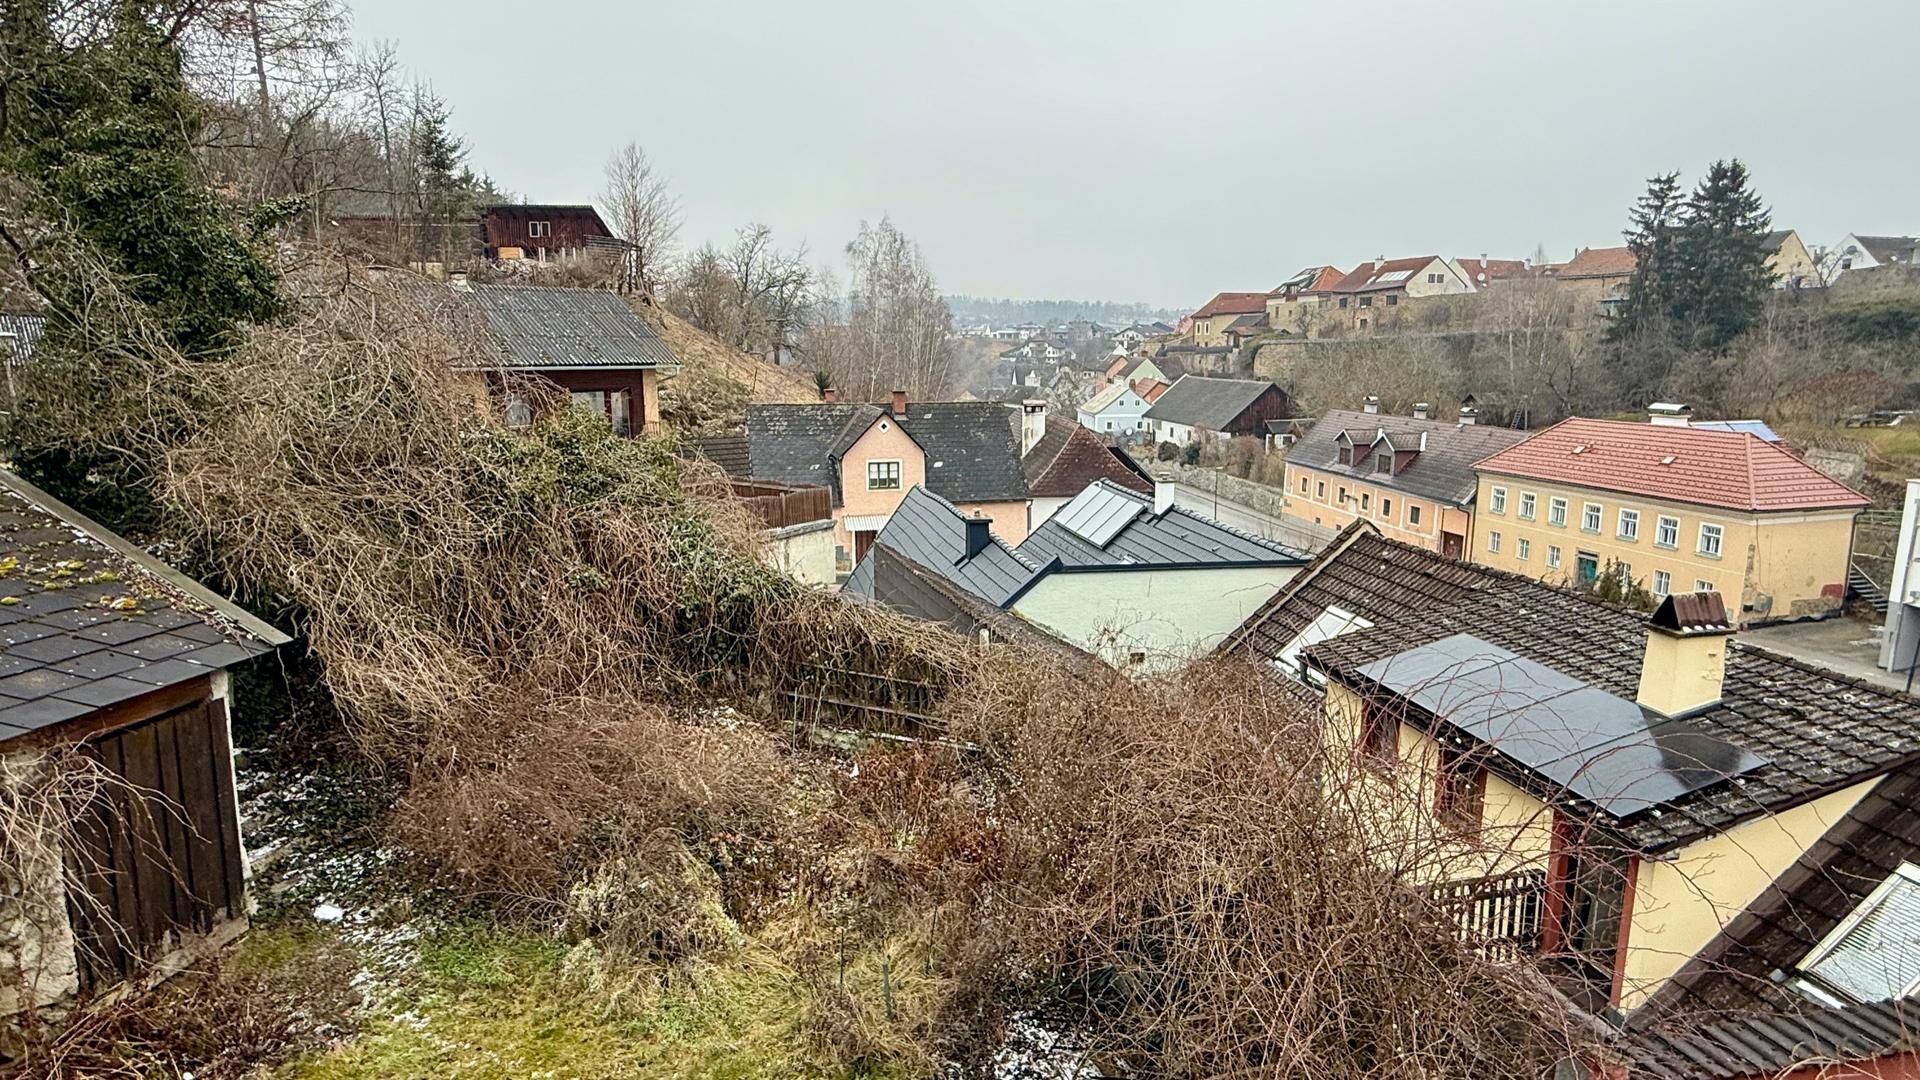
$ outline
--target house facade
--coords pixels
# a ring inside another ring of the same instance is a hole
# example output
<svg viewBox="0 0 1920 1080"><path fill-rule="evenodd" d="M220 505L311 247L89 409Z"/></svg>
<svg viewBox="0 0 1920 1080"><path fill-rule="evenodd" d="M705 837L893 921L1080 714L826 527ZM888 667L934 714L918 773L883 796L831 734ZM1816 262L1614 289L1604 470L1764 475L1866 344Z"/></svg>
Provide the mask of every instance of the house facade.
<svg viewBox="0 0 1920 1080"><path fill-rule="evenodd" d="M1628 247L1580 249L1568 262L1551 268L1551 274L1557 285L1602 314L1610 314L1625 300L1638 260Z"/></svg>
<svg viewBox="0 0 1920 1080"><path fill-rule="evenodd" d="M1823 277L1830 282L1845 272L1891 266L1913 267L1920 264L1920 236L1847 234L1824 253Z"/></svg>
<svg viewBox="0 0 1920 1080"><path fill-rule="evenodd" d="M1331 410L1300 437L1286 458L1284 513L1318 527L1340 529L1362 519L1389 537L1457 559L1465 559L1474 537L1473 508L1477 487L1472 465L1483 457L1525 439L1525 433L1479 425L1472 407L1463 408L1454 422L1431 420L1430 408L1417 406L1410 418L1381 414L1377 399L1370 399L1362 410Z"/></svg>
<svg viewBox="0 0 1920 1080"><path fill-rule="evenodd" d="M1382 257L1360 265L1327 290L1332 303L1317 335L1331 332L1363 334L1378 331L1400 322L1410 304L1437 298L1471 293L1477 290L1461 268L1450 260L1436 255L1388 260Z"/></svg>
<svg viewBox="0 0 1920 1080"><path fill-rule="evenodd" d="M1289 417L1291 405L1285 391L1269 381L1205 377L1189 374L1175 382L1152 402L1142 418L1153 425L1153 439L1181 446L1203 439L1243 436L1264 437L1267 421Z"/></svg>
<svg viewBox="0 0 1920 1080"><path fill-rule="evenodd" d="M1271 330L1297 336L1309 336L1319 317L1319 311L1333 302L1330 290L1346 276L1339 269L1330 265L1306 267L1268 293L1266 304L1266 321Z"/></svg>
<svg viewBox="0 0 1920 1080"><path fill-rule="evenodd" d="M1241 317L1250 315L1265 316L1267 294L1263 292L1221 292L1189 317L1192 342L1195 346L1205 348L1225 347L1227 343L1226 332L1228 327Z"/></svg>
<svg viewBox="0 0 1920 1080"><path fill-rule="evenodd" d="M1076 412L1080 425L1108 438L1125 438L1153 431L1153 425L1144 419L1146 412L1168 388L1168 383L1142 378L1132 383L1114 382L1079 406Z"/></svg>
<svg viewBox="0 0 1920 1080"><path fill-rule="evenodd" d="M1820 269L1811 253L1796 230L1773 230L1761 241L1767 254L1767 267L1775 275L1774 288L1795 289L1821 286Z"/></svg>
<svg viewBox="0 0 1920 1080"><path fill-rule="evenodd" d="M1833 613L1843 605L1854 519L1869 501L1777 446L1746 432L1701 429L1678 423L1634 423L1574 418L1547 429L1479 462L1471 558L1484 565L1560 584L1590 584L1606 572L1647 589L1657 600L1674 593L1716 592L1726 597L1740 625Z"/></svg>
<svg viewBox="0 0 1920 1080"><path fill-rule="evenodd" d="M479 221L487 257L501 261L530 260L543 263L553 261L578 261L584 259L595 242L613 240L613 234L592 205L539 204L497 204L480 208Z"/></svg>

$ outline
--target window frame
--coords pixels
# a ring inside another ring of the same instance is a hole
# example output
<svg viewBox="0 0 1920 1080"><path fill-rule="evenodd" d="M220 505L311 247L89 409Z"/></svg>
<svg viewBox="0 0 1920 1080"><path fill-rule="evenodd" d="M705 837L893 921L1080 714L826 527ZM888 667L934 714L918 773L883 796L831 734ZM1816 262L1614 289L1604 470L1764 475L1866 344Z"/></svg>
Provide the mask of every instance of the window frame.
<svg viewBox="0 0 1920 1080"><path fill-rule="evenodd" d="M1551 496L1549 500L1547 523L1552 526L1567 527L1569 503L1565 497Z"/></svg>
<svg viewBox="0 0 1920 1080"><path fill-rule="evenodd" d="M1653 542L1654 546L1669 550L1677 550L1677 545L1680 528L1680 518L1668 515L1657 515L1656 530ZM1661 536L1670 530L1672 537L1670 541L1662 541Z"/></svg>
<svg viewBox="0 0 1920 1080"><path fill-rule="evenodd" d="M1604 507L1602 503L1583 502L1583 510L1580 529L1583 533L1598 535L1604 530ZM1590 519L1593 525L1587 524Z"/></svg>
<svg viewBox="0 0 1920 1080"><path fill-rule="evenodd" d="M1500 531L1496 530L1489 530L1487 534L1487 549L1489 553L1497 554L1501 552L1502 535Z"/></svg>
<svg viewBox="0 0 1920 1080"><path fill-rule="evenodd" d="M1672 577L1670 571L1662 570L1655 570L1651 577L1649 587L1650 593L1657 599L1663 599L1671 594Z"/></svg>
<svg viewBox="0 0 1920 1080"><path fill-rule="evenodd" d="M1637 543L1639 535L1640 515L1639 510L1621 507L1616 511L1616 539ZM1631 521L1631 533L1627 530Z"/></svg>
<svg viewBox="0 0 1920 1080"><path fill-rule="evenodd" d="M872 459L867 462L867 491L897 491L903 488L903 476L902 459ZM876 467L892 466L891 484L883 483L887 478L883 473L878 479L883 482L876 485Z"/></svg>
<svg viewBox="0 0 1920 1080"><path fill-rule="evenodd" d="M527 224L528 230L527 236L531 239L550 239L552 235L552 220L528 220Z"/></svg>
<svg viewBox="0 0 1920 1080"><path fill-rule="evenodd" d="M1725 530L1723 526L1714 523L1702 522L1699 527L1696 552L1699 556L1717 559L1721 558L1724 550L1724 540ZM1711 529L1714 537L1713 551L1707 550L1707 538Z"/></svg>
<svg viewBox="0 0 1920 1080"><path fill-rule="evenodd" d="M1530 538L1523 536L1516 537L1515 558L1521 561L1530 561L1531 542Z"/></svg>
<svg viewBox="0 0 1920 1080"><path fill-rule="evenodd" d="M1562 567L1562 551L1558 545L1548 545L1545 565L1550 569L1556 570Z"/></svg>
<svg viewBox="0 0 1920 1080"><path fill-rule="evenodd" d="M1386 715L1384 702L1372 694L1361 694L1360 699L1361 712L1355 746L1356 756L1364 764L1383 769L1392 768L1398 762L1398 733L1400 724L1397 717Z"/></svg>
<svg viewBox="0 0 1920 1080"><path fill-rule="evenodd" d="M1519 495L1518 505L1516 509L1516 514L1520 519L1531 521L1536 519L1537 513L1537 493L1530 491L1522 491Z"/></svg>
<svg viewBox="0 0 1920 1080"><path fill-rule="evenodd" d="M1407 509L1409 527L1416 527L1421 525L1420 517L1421 511L1420 504L1410 503Z"/></svg>
<svg viewBox="0 0 1920 1080"><path fill-rule="evenodd" d="M1489 513L1505 516L1508 493L1506 486L1492 485L1489 490Z"/></svg>
<svg viewBox="0 0 1920 1080"><path fill-rule="evenodd" d="M1452 746L1444 742L1437 742L1437 768L1434 785L1434 814L1437 820L1455 830L1464 832L1477 830L1483 823L1488 770L1472 750Z"/></svg>

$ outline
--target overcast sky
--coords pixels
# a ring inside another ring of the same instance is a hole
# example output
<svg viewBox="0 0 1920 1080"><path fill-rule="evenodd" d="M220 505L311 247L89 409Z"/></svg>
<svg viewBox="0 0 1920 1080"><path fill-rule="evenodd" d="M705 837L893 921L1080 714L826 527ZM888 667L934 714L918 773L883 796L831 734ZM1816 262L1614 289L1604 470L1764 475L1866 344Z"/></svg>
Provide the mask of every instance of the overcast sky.
<svg viewBox="0 0 1920 1080"><path fill-rule="evenodd" d="M1567 257L1575 247L1618 244L1625 209L1652 172L1681 168L1690 182L1716 156L1746 159L1778 225L1824 244L1846 233L1920 230L1919 86L1909 54L1920 33L1917 0L1428 0L1412 3L1029 0L1022 2L631 0L356 0L356 38L394 40L404 60L449 101L478 167L527 201L593 201L607 154L637 139L671 178L684 208L683 243L722 240L750 219L834 262L862 219L889 215L921 243L944 290L990 296L1116 300L1194 307L1218 290L1269 289L1302 265L1421 254Z"/></svg>

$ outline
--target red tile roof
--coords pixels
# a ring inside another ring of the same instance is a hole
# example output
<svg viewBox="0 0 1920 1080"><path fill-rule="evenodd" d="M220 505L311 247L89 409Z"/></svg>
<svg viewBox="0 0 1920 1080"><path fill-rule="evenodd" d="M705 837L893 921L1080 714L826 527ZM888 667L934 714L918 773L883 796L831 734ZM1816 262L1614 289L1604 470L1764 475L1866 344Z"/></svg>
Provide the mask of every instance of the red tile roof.
<svg viewBox="0 0 1920 1080"><path fill-rule="evenodd" d="M1298 294L1309 295L1325 292L1341 282L1345 276L1339 269L1330 265L1306 268L1269 292L1269 296L1283 295L1288 284L1299 282Z"/></svg>
<svg viewBox="0 0 1920 1080"><path fill-rule="evenodd" d="M1219 314L1232 314L1236 315L1264 313L1267 294L1263 292L1223 292L1218 294L1204 306L1192 314L1191 318L1197 319Z"/></svg>
<svg viewBox="0 0 1920 1080"><path fill-rule="evenodd" d="M1529 269L1525 260L1505 259L1487 259L1483 261L1479 256L1458 258L1453 261L1463 270L1470 281L1477 286L1525 273Z"/></svg>
<svg viewBox="0 0 1920 1080"><path fill-rule="evenodd" d="M1105 370L1104 374L1106 378L1110 380L1119 376L1129 363L1133 362L1134 358L1130 355L1116 356Z"/></svg>
<svg viewBox="0 0 1920 1080"><path fill-rule="evenodd" d="M1727 509L1754 511L1866 507L1867 498L1821 473L1784 450L1747 433L1571 417L1477 463L1477 470Z"/></svg>
<svg viewBox="0 0 1920 1080"><path fill-rule="evenodd" d="M1134 380L1131 386L1134 391L1150 404L1156 401L1168 389L1170 384L1157 380L1140 379Z"/></svg>
<svg viewBox="0 0 1920 1080"><path fill-rule="evenodd" d="M1559 267L1555 276L1565 278L1630 276L1635 270L1638 261L1629 248L1623 247L1591 248L1580 251L1573 259Z"/></svg>
<svg viewBox="0 0 1920 1080"><path fill-rule="evenodd" d="M1377 289L1401 288L1410 282L1412 274L1423 270L1435 261L1444 262L1439 256L1428 256L1386 260L1377 264L1373 261L1364 262L1337 284L1322 290L1335 293L1355 293ZM1394 280L1381 282L1380 278L1404 272L1407 276Z"/></svg>

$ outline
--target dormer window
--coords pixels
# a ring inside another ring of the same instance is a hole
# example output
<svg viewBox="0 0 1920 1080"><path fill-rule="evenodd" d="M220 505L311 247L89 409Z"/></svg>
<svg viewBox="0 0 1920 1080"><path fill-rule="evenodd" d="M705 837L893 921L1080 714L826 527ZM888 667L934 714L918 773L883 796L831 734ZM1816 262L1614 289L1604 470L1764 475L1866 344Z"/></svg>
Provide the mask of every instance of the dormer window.
<svg viewBox="0 0 1920 1080"><path fill-rule="evenodd" d="M1343 443L1338 448L1338 462L1343 465L1351 465L1353 462L1353 446Z"/></svg>
<svg viewBox="0 0 1920 1080"><path fill-rule="evenodd" d="M1375 455L1375 473L1392 475L1393 469L1393 456L1390 452Z"/></svg>

